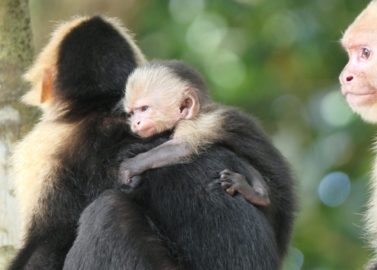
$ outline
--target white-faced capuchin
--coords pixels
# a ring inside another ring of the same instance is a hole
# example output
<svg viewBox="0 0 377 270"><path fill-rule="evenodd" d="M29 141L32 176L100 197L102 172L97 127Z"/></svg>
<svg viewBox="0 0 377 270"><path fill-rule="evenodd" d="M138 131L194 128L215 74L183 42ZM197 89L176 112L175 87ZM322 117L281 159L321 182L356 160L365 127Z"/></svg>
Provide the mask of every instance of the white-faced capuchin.
<svg viewBox="0 0 377 270"><path fill-rule="evenodd" d="M371 1L367 7L346 30L341 40L341 44L347 52L349 60L340 75L341 90L352 110L359 114L366 122L377 123L377 28L377 1ZM367 268L370 269L377 269L377 175L377 160L375 160L371 183L372 191L366 216L367 229L369 234L368 238L375 254L375 258Z"/></svg>
<svg viewBox="0 0 377 270"><path fill-rule="evenodd" d="M236 109L217 104L210 99L205 82L198 73L190 67L179 61L156 61L148 63L134 70L127 81L124 107L129 116L130 129L142 138L147 138L165 131L175 129L170 140L146 152L122 162L120 169L120 177L123 182L135 187L140 181L140 177L135 177L148 170L185 162L212 144L217 143L231 146L233 140L238 134L228 130L234 121L249 121L246 115L239 114L235 120L233 115L238 114ZM249 169L252 179L248 179L251 185L246 181L244 176L226 169L220 173L221 186L231 195L240 194L253 205L266 206L270 204L267 184L260 173L249 163ZM237 149L236 153L247 158L248 153L243 152L242 149Z"/></svg>

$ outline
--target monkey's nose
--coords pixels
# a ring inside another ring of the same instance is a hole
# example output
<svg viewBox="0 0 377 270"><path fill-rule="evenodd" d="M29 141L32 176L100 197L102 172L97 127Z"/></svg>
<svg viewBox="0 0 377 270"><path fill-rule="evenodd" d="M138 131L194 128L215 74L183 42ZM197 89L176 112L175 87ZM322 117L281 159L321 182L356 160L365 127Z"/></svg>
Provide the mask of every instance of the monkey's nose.
<svg viewBox="0 0 377 270"><path fill-rule="evenodd" d="M354 80L354 76L348 72L342 71L339 77L339 80L342 85L344 85L350 83ZM347 73L349 74L346 74Z"/></svg>
<svg viewBox="0 0 377 270"><path fill-rule="evenodd" d="M140 122L134 122L132 125L132 130L134 131L138 131L139 130L139 126Z"/></svg>

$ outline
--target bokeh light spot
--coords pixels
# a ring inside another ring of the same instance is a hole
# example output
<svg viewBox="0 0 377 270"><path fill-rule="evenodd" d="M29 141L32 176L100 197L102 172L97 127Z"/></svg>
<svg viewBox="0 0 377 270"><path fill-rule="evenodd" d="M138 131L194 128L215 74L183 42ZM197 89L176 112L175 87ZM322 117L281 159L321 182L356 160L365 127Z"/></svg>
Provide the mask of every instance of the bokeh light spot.
<svg viewBox="0 0 377 270"><path fill-rule="evenodd" d="M289 253L284 263L284 269L294 270L298 270L302 269L304 262L304 255L301 250L298 249L294 247L291 247L289 251Z"/></svg>
<svg viewBox="0 0 377 270"><path fill-rule="evenodd" d="M204 0L192 0L188 1L182 0L170 0L169 5L169 10L171 14L171 15L175 21L183 23L188 23L190 22L203 11L205 7L205 3Z"/></svg>
<svg viewBox="0 0 377 270"><path fill-rule="evenodd" d="M205 56L213 54L217 54L217 50L221 42L226 35L228 28L225 20L221 17L215 14L204 14L197 17L190 26L187 32L186 39L188 44L191 49L196 52Z"/></svg>
<svg viewBox="0 0 377 270"><path fill-rule="evenodd" d="M272 15L267 18L262 29L262 33L264 34L267 39L274 40L274 43L280 46L290 46L296 41L298 33L298 24L295 17L292 13L285 11L280 11L277 13Z"/></svg>
<svg viewBox="0 0 377 270"><path fill-rule="evenodd" d="M326 205L331 207L335 207L339 206L346 200L350 193L351 189L351 183L349 177L345 173L341 172L333 172L326 175L321 181L318 188L318 194L321 201Z"/></svg>
<svg viewBox="0 0 377 270"><path fill-rule="evenodd" d="M353 114L351 110L346 103L340 92L341 91L331 91L324 96L320 105L320 112L322 116L326 123L330 125L335 127L347 125L352 120Z"/></svg>
<svg viewBox="0 0 377 270"><path fill-rule="evenodd" d="M246 68L239 56L232 52L227 50L223 50L213 62L209 67L209 74L212 80L217 85L223 88L231 90L232 93L235 94L237 93L236 89L244 82L246 75Z"/></svg>

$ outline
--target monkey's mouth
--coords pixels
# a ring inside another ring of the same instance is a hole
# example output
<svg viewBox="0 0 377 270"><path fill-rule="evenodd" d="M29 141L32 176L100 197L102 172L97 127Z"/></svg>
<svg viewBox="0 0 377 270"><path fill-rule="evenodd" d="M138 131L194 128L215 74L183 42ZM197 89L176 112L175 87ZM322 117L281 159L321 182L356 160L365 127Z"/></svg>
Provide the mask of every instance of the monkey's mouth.
<svg viewBox="0 0 377 270"><path fill-rule="evenodd" d="M150 128L146 129L138 130L137 133L139 137L144 138L150 137L156 134L156 130L153 128Z"/></svg>
<svg viewBox="0 0 377 270"><path fill-rule="evenodd" d="M348 103L352 106L361 106L370 105L376 102L377 100L377 92L372 91L364 92L357 92L345 91L343 94L345 97Z"/></svg>

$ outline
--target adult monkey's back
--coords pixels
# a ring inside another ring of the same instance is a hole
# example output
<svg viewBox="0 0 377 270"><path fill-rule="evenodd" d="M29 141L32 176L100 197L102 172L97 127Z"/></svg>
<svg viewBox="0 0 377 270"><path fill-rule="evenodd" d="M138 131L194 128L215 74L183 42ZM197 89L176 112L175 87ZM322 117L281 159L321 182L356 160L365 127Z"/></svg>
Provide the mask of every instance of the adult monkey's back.
<svg viewBox="0 0 377 270"><path fill-rule="evenodd" d="M81 223L75 243L66 260L65 269L169 269L180 268L205 269L277 269L288 244L293 217L293 200L292 184L288 168L280 155L257 129L255 135L255 147L247 146L256 152L253 164L270 182L272 206L263 213L239 198L232 198L219 189L207 191L207 185L217 173L226 167L245 174L241 160L230 151L220 146L215 146L192 163L151 171L146 174L146 184L132 196L115 190L103 192L114 187L116 183L119 150L131 154L146 150L167 139L162 137L144 143L130 135L124 116L114 110L123 93L124 85L128 75L137 64L143 62L143 57L128 35L112 20L96 17L75 19L60 28L27 76L34 86L26 99L43 108L44 115L41 121L19 146L15 155L15 167L18 172L17 190L26 226L26 236L24 244L13 262L11 269L60 269L76 236L77 222L81 214Z"/></svg>

